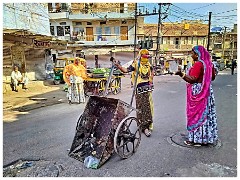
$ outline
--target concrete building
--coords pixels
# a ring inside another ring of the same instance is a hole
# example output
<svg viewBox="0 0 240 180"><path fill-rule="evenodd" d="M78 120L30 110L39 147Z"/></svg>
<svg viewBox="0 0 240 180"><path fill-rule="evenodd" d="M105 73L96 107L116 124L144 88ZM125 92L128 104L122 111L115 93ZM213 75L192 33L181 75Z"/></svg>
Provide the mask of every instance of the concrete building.
<svg viewBox="0 0 240 180"><path fill-rule="evenodd" d="M189 51L191 51L192 47L196 45L202 45L206 47L207 43L208 28L208 24L206 24L200 21L183 21L181 22L167 23L163 23L160 28L160 41L159 56L166 56L174 58L188 59L189 57ZM149 50L151 50L154 55L157 48L157 31L158 25L156 24L144 24L143 26L144 32L140 38L144 40L144 36L151 36L153 40L153 48Z"/></svg>
<svg viewBox="0 0 240 180"><path fill-rule="evenodd" d="M49 3L48 7L50 19L50 27L51 35L61 39L68 40L68 45L66 53L72 52L74 56L81 56L81 54L90 55L94 55L109 54L109 51L133 51L134 43L134 37L135 33L134 28L134 3L65 3ZM54 51L56 52L58 57L58 52Z"/></svg>
<svg viewBox="0 0 240 180"><path fill-rule="evenodd" d="M224 60L225 65L229 66L227 65L232 62L230 61L233 59L237 59L237 24L234 24L234 28L229 31L228 29L228 31L224 29L222 32L216 33L212 33L211 36L211 41L210 46L212 49L212 54L213 54L218 58L222 59L223 62Z"/></svg>
<svg viewBox="0 0 240 180"><path fill-rule="evenodd" d="M47 62L51 60L49 49L56 47L61 47L64 49L66 48L66 44L61 44L56 41L52 41L52 38L50 34L49 20L48 13L47 4L41 3L4 3L3 6L3 71L4 81L10 81L10 76L14 65L19 66L21 73L27 73L30 80L44 79L46 74L45 73L45 69Z"/></svg>

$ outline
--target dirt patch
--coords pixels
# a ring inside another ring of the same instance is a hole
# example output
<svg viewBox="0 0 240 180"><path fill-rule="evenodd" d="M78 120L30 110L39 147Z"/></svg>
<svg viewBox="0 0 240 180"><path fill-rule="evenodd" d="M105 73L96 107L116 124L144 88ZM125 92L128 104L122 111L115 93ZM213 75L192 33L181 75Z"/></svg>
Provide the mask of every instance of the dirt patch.
<svg viewBox="0 0 240 180"><path fill-rule="evenodd" d="M47 80L45 81L34 81L30 82L28 86L28 90L26 90L19 88L19 92L12 91L8 91L4 93L3 94L3 121L6 122L11 122L17 120L17 115L26 113L31 110L38 108L52 105L64 102L66 101L66 93L63 89L64 84L57 85L53 85L52 80Z"/></svg>

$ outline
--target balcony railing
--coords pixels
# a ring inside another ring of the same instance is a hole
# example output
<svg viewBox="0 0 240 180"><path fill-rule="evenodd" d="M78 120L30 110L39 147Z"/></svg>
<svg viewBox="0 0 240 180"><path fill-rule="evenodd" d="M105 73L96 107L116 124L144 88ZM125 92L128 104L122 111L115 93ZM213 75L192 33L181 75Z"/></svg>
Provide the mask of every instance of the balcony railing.
<svg viewBox="0 0 240 180"><path fill-rule="evenodd" d="M71 8L71 10L75 13L86 14L99 13L110 12L121 13L125 13L134 12L134 8L125 7L123 8L113 8L105 7L107 8L102 7L100 8L85 8L81 9L77 8Z"/></svg>
<svg viewBox="0 0 240 180"><path fill-rule="evenodd" d="M123 41L132 39L129 35L125 34L118 34L120 35L114 34L96 34L94 35L75 35L71 36L70 40L75 41L99 41L97 42L102 41L109 42L113 41L111 42L118 41Z"/></svg>

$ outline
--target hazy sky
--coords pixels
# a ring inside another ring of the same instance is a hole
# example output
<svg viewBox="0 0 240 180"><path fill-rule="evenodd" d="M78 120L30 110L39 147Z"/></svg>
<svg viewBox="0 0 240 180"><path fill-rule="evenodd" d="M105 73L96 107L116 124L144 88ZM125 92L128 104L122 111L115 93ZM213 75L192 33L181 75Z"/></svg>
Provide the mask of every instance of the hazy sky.
<svg viewBox="0 0 240 180"><path fill-rule="evenodd" d="M229 2L231 3L174 3L169 7L167 19L166 17L163 21L164 22L174 22L178 21L179 22L185 19L189 20L198 19L204 20L205 23L208 23L208 20L209 12L212 12L212 21L211 26L214 27L218 26L221 27L225 26L231 28L232 28L234 23L237 23L237 3L233 3ZM158 7L159 7L157 3L138 3L138 6L142 6L146 7L150 9L150 13L152 12L154 5L158 11ZM145 16L145 23L158 23L158 17L157 15L155 16ZM166 9L166 5L162 10Z"/></svg>

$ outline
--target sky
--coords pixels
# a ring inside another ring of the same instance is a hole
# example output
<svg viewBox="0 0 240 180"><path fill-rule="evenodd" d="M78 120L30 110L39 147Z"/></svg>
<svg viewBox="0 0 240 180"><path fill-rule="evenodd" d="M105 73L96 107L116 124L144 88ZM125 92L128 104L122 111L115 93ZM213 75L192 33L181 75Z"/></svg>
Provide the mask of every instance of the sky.
<svg viewBox="0 0 240 180"><path fill-rule="evenodd" d="M176 21L180 22L185 19L187 20L191 20L198 19L202 20L206 23L208 23L209 13L210 12L212 12L211 25L211 27L223 27L225 26L229 28L233 28L233 24L237 24L237 3L231 2L230 0L230 3L216 3L212 2L208 3L172 3L169 8L167 17L161 22L176 22ZM143 6L147 9L148 7L150 14L153 10L154 5L158 10L159 7L157 3L138 3L138 6ZM151 16L145 16L145 23L158 23L158 15L153 15ZM167 7L168 6L163 6L162 10L164 11ZM140 7L138 7L142 9L144 8Z"/></svg>

